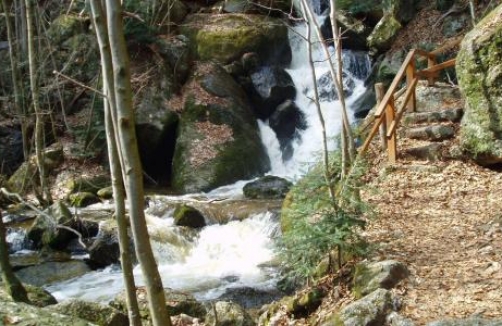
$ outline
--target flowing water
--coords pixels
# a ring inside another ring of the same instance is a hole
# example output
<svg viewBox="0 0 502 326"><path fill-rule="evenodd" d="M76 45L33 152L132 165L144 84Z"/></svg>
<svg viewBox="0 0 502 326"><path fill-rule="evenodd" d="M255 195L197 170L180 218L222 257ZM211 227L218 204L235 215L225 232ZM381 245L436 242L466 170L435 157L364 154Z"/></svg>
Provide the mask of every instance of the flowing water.
<svg viewBox="0 0 502 326"><path fill-rule="evenodd" d="M277 214L272 211L259 213L242 220L232 220L233 216L228 216L229 222L222 225L210 221L209 225L197 233L187 232L173 225L172 210L166 202L226 200L243 198L242 187L248 181L240 181L235 184L219 188L207 194L196 194L179 197L154 196L150 207L147 211L149 230L152 236L152 243L159 266L159 270L165 287L192 293L199 299L205 300L217 298L229 289L250 287L266 291L274 289L278 278L278 267L274 263L274 242L279 235ZM293 61L288 71L295 83L297 90L296 103L303 113L306 119L307 128L299 132L293 143L294 152L291 159L284 163L277 138L266 122L259 121L262 140L266 147L272 163L270 174L296 180L313 164L322 147L320 123L315 106L311 99L313 92L305 44L299 34L305 34L305 26L297 26L290 34L293 57ZM74 298L105 302L110 300L123 289L122 277L119 266L111 266L102 270L92 272L81 277L45 287L59 300ZM349 105L360 95L364 88L362 80L369 73L369 62L366 57L350 52L344 52L344 64L346 75L354 81L351 87L352 94L347 101ZM339 102L327 96L321 103L327 126L328 136L333 138L340 132L341 118ZM318 48L315 53L317 77L325 75L329 71L321 52ZM139 285L143 283L140 270L136 267L135 275ZM333 139L330 143L331 150L337 145Z"/></svg>

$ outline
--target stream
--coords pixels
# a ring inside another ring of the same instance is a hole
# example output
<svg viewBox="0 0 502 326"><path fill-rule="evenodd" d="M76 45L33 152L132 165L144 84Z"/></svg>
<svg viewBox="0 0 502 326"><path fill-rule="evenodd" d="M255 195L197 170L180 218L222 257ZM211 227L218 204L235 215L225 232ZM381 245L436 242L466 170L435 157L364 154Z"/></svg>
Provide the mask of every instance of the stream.
<svg viewBox="0 0 502 326"><path fill-rule="evenodd" d="M148 226L164 287L191 293L199 300L217 299L232 289L251 288L266 292L274 292L279 278L279 267L274 258L274 248L276 240L280 235L278 219L280 203L259 203L259 209L243 209L238 214L235 207L244 205L242 187L247 181L243 180L231 185L219 188L209 193L187 195L178 197L157 195L151 197L150 205L146 210ZM292 145L294 155L284 163L277 138L266 121L258 121L262 139L270 157L272 167L269 174L296 181L311 167L320 153L322 144L320 123L312 100L313 92L305 44L298 34L304 34L305 27L300 25L290 32L293 60L288 70L297 88L296 103L305 116L307 128L299 132ZM91 301L108 302L124 288L119 266L110 266L104 269L88 273L83 276L44 287L60 301L75 298ZM188 232L174 225L172 202L203 203L204 207L214 201L220 205L225 202L232 201L228 209L214 210L225 216L205 216L209 225L196 232ZM349 107L365 89L363 83L370 71L370 62L365 54L355 52L343 51L346 78L351 80L349 87L351 95L346 99ZM321 93L326 95L321 100L329 137L333 139L340 132L341 116L339 104L331 95L333 91L331 83L321 83ZM315 54L317 77L324 78L329 71L319 48ZM18 251L23 248L23 234L12 230L7 239ZM134 271L138 286L144 284L140 270L137 266ZM95 210L110 209L109 205L99 204L82 210ZM329 144L332 150L336 145L332 139ZM219 224L222 219L228 223Z"/></svg>

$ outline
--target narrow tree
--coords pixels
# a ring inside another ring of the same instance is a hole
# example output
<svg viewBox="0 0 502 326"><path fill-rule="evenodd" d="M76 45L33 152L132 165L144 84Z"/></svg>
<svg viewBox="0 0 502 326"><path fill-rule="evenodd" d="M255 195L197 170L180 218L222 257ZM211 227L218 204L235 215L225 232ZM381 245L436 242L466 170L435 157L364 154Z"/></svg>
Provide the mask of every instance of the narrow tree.
<svg viewBox="0 0 502 326"><path fill-rule="evenodd" d="M111 60L111 71L113 71L113 84L108 84L110 97L114 96L115 108L111 107L113 124L115 137L114 138L120 160L123 181L129 205L130 222L137 255L144 276L152 323L156 326L171 326L171 321L166 306L164 290L162 283L152 251L144 213L144 194L141 165L136 137L132 99L132 92L128 54L123 31L122 12L120 0L107 0L106 5L107 36Z"/></svg>
<svg viewBox="0 0 502 326"><path fill-rule="evenodd" d="M104 94L108 97L104 99L104 112L109 161L111 173L115 207L115 216L117 221L120 249L120 258L126 293L126 302L129 318L129 322L131 326L141 326L141 320L136 296L136 290L127 229L128 225L125 215L125 202L123 178L121 168L121 161L118 151L115 136L115 130L112 116L112 112L116 111L116 105L114 89L113 71L107 28L103 7L99 0L90 0L92 17L100 48L103 84Z"/></svg>
<svg viewBox="0 0 502 326"><path fill-rule="evenodd" d="M52 199L48 182L43 150L45 146L45 131L44 133L45 116L44 112L42 112L39 101L39 88L37 78L35 40L34 23L35 9L34 0L25 0L26 10L27 31L28 49L28 56L30 79L30 84L33 108L36 116L35 129L35 145L36 159L39 173L42 195L40 199L43 205L52 203Z"/></svg>
<svg viewBox="0 0 502 326"><path fill-rule="evenodd" d="M22 84L20 68L20 63L18 53L18 47L15 41L14 30L11 20L11 9L10 11L11 4L6 0L1 1L5 16L5 20L9 49L9 53L11 68L11 74L13 89L14 101L17 115L20 122L23 142L23 149L24 159L27 160L29 156L29 150L27 132L27 114L25 105L24 90Z"/></svg>
<svg viewBox="0 0 502 326"><path fill-rule="evenodd" d="M0 266L2 277L3 282L5 287L7 291L14 301L30 303L25 289L22 284L13 272L12 267L9 260L8 245L6 241L6 232L1 213L0 211Z"/></svg>

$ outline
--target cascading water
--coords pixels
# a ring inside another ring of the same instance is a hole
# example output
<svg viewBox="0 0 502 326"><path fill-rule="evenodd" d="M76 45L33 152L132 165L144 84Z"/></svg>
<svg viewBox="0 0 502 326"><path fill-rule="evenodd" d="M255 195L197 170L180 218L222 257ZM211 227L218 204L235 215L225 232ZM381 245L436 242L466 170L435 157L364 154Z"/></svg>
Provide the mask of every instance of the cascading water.
<svg viewBox="0 0 502 326"><path fill-rule="evenodd" d="M174 289L193 293L197 298L202 300L219 298L227 289L251 287L267 291L274 288L277 280L277 267L272 265L274 239L278 234L278 224L274 214L268 212L255 215L241 221L232 221L223 225L215 224L207 226L195 234L183 232L180 228L173 226L172 210L154 206L147 209L149 229L164 286ZM304 39L298 35L305 35L305 26L300 25L293 28L290 34L293 57L289 72L297 88L296 104L302 111L306 121L306 129L297 132L297 136L292 142L292 157L284 162L279 142L273 130L269 127L267 122L258 121L263 142L267 148L272 164L270 174L296 180L314 163L322 147L320 124L315 105L312 101L313 93L310 69ZM123 289L121 272L116 265L100 271L96 271L75 279L46 287L59 300L71 298L107 302ZM341 112L339 103L335 98L333 87L327 74L329 70L322 52L317 48L314 53L316 70L322 96L321 104L327 126L328 136L332 139L340 132ZM367 56L344 50L344 73L348 81L345 86L350 95L347 99L348 107L364 90L363 81L369 72L369 61ZM247 182L241 181L235 184L219 188L208 194L199 194L179 197L155 196L168 202L225 200L242 197L242 187ZM137 267L135 272L138 283L142 284L142 275ZM335 148L335 140L330 140L330 149Z"/></svg>
<svg viewBox="0 0 502 326"><path fill-rule="evenodd" d="M300 24L290 29L290 42L293 54L292 62L288 72L294 81L297 91L297 95L295 101L306 119L307 128L303 130L297 130L297 137L293 141L293 154L290 160L283 161L282 155L277 138L266 122L258 121L263 141L268 151L272 167L270 174L284 177L295 180L303 175L313 163L317 162L322 149L322 141L321 126L314 101L313 86L305 41L306 29L305 24ZM318 43L313 50L321 108L326 124L330 150L334 149L336 144L334 137L339 134L341 126L341 106L335 95L334 86L329 75L329 67L321 48ZM364 53L348 51L342 51L344 82L344 88L350 96L346 98L349 110L351 104L365 91L364 82L370 71L370 64L369 57ZM332 54L334 49L330 48Z"/></svg>

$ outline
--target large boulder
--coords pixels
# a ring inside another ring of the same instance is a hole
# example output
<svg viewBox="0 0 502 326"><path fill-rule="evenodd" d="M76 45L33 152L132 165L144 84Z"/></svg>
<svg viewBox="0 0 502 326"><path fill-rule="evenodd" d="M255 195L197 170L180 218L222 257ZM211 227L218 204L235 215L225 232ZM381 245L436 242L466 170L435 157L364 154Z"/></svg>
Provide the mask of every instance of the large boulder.
<svg viewBox="0 0 502 326"><path fill-rule="evenodd" d="M47 262L40 264L27 267L14 272L22 282L36 286L45 286L56 282L60 282L83 275L90 272L90 268L82 261L69 261L65 262Z"/></svg>
<svg viewBox="0 0 502 326"><path fill-rule="evenodd" d="M98 233L92 244L88 248L89 257L86 261L90 267L94 269L103 268L109 265L119 263L120 253L120 248L116 228L109 225L111 224L102 223Z"/></svg>
<svg viewBox="0 0 502 326"><path fill-rule="evenodd" d="M251 98L257 116L261 119L267 119L275 110L280 104L287 100L294 100L296 96L296 89L293 81L290 75L282 68L275 66L263 66L252 73L250 76L253 86L256 91Z"/></svg>
<svg viewBox="0 0 502 326"><path fill-rule="evenodd" d="M367 39L368 46L372 51L376 53L385 51L389 49L393 41L397 35L397 32L402 28L401 24L392 13L386 13L375 27Z"/></svg>
<svg viewBox="0 0 502 326"><path fill-rule="evenodd" d="M2 167L2 173L6 175L11 175L19 167L23 160L23 147L22 136L21 131L11 128L0 126L0 163Z"/></svg>
<svg viewBox="0 0 502 326"><path fill-rule="evenodd" d="M211 190L217 187L244 179L249 179L263 173L269 169L270 162L260 139L257 124L245 94L232 78L217 64L204 63L198 65L190 82L185 86L184 97L184 105L178 129L178 135L173 163L173 178L172 185L177 191L186 193Z"/></svg>
<svg viewBox="0 0 502 326"><path fill-rule="evenodd" d="M294 151L292 146L293 140L299 137L298 130L304 130L307 126L304 115L295 103L290 100L286 100L285 102L279 105L269 119L269 125L274 131L280 144L280 148L282 152L282 157L285 162L290 159Z"/></svg>
<svg viewBox="0 0 502 326"><path fill-rule="evenodd" d="M402 280L409 276L409 272L405 264L392 260L388 260L388 261L374 262L373 263L363 262L356 265L354 275L354 282L353 291L355 296L360 298L380 288L387 289L391 289Z"/></svg>
<svg viewBox="0 0 502 326"><path fill-rule="evenodd" d="M176 208L173 214L174 220L175 225L181 226L185 226L193 228L201 228L206 226L205 218L202 213L195 208L191 206L187 205L181 205Z"/></svg>
<svg viewBox="0 0 502 326"><path fill-rule="evenodd" d="M502 5L501 4L476 25L474 29L465 36L458 54L456 68L460 89L465 98L465 112L460 133L462 147L471 157L481 164L486 165L502 163L502 22L500 18L502 14Z"/></svg>
<svg viewBox="0 0 502 326"><path fill-rule="evenodd" d="M279 19L261 15L233 14L217 15L200 13L187 16L180 29L180 33L189 37L195 54L198 59L205 61L214 60L225 64L238 59L246 52L256 52L264 63L276 63L286 65L291 61L291 51L288 36L288 27Z"/></svg>

